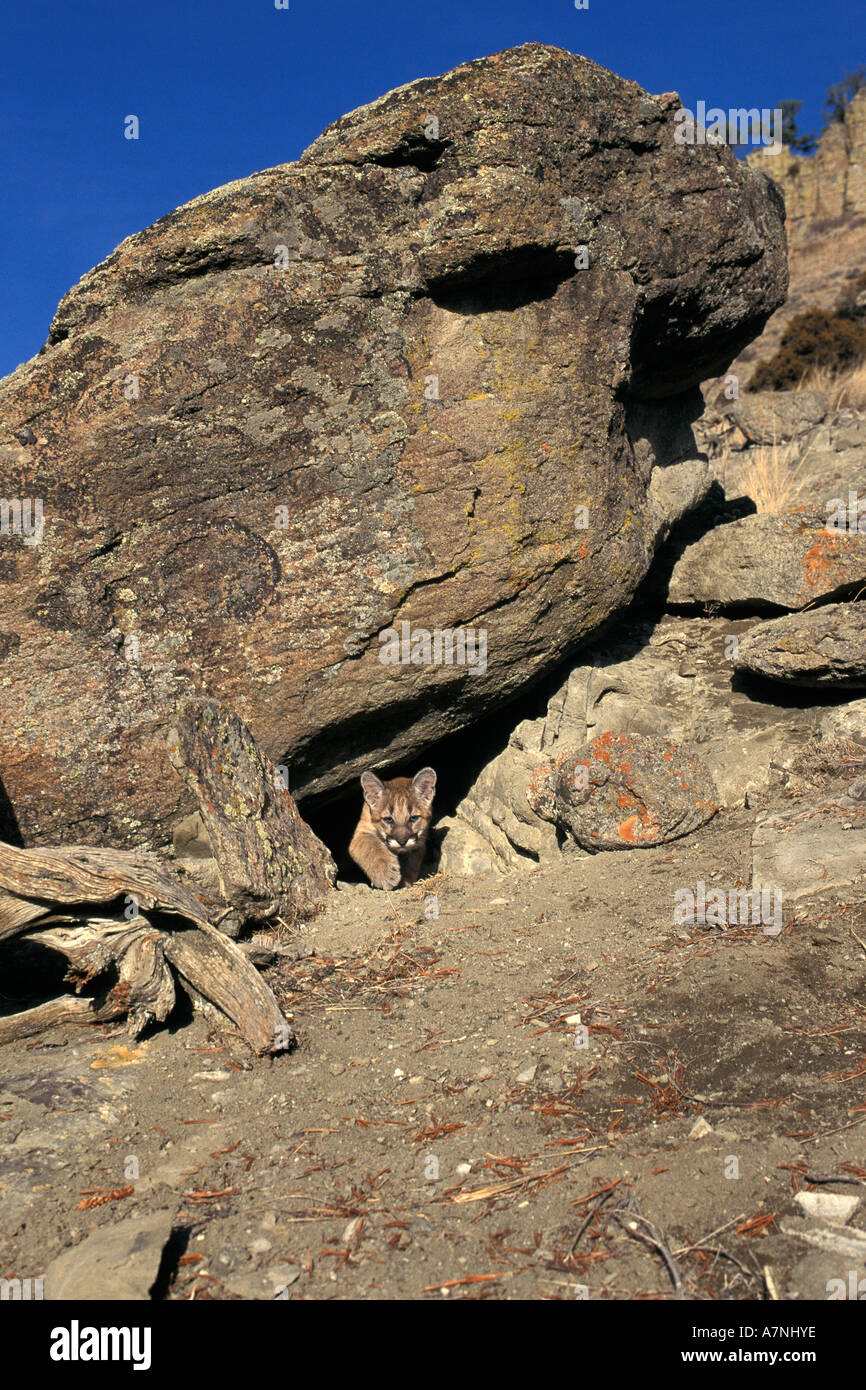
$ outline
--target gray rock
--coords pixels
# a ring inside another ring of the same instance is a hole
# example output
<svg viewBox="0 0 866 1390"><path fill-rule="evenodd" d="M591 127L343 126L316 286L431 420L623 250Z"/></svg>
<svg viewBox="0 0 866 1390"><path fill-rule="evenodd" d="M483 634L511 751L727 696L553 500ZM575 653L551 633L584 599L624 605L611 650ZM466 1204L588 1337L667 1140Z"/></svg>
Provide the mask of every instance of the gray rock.
<svg viewBox="0 0 866 1390"><path fill-rule="evenodd" d="M684 550L671 574L667 600L674 605L719 603L724 606L747 605L753 608L772 606L798 611L814 600L845 592L866 582L866 534L827 531L825 515L782 515L758 513L715 528Z"/></svg>
<svg viewBox="0 0 866 1390"><path fill-rule="evenodd" d="M442 818L438 823L438 830L443 836L439 865L442 872L460 875L487 876L496 872L500 866L488 838L474 829L464 820L456 816ZM509 845L507 838L503 836L502 846L507 856ZM488 829L488 835L493 828L492 824Z"/></svg>
<svg viewBox="0 0 866 1390"><path fill-rule="evenodd" d="M812 1219L823 1219L834 1225L844 1225L850 1220L860 1203L860 1197L855 1194L843 1194L821 1191L797 1192L794 1199L805 1217Z"/></svg>
<svg viewBox="0 0 866 1390"><path fill-rule="evenodd" d="M815 806L813 801L805 805L759 816L752 837L752 888L781 891L783 903L838 887L847 887L863 879L866 874L866 807Z"/></svg>
<svg viewBox="0 0 866 1390"><path fill-rule="evenodd" d="M737 399L727 399L723 389L710 392L705 410L695 425L695 436L701 449L712 458L725 454L746 452L755 445L787 449L794 441L799 448L812 447L815 434L827 417L829 402L823 394L815 391L745 393Z"/></svg>
<svg viewBox="0 0 866 1390"><path fill-rule="evenodd" d="M174 1218L173 1211L163 1211L145 1216L127 1218L114 1225L102 1226L73 1248L64 1252L49 1264L45 1272L44 1296L48 1300L76 1300L143 1301L149 1299L149 1292L157 1276L164 1248L171 1234Z"/></svg>
<svg viewBox="0 0 866 1390"><path fill-rule="evenodd" d="M821 1250L838 1255L861 1266L866 1259L866 1232L836 1227L811 1227L800 1228L788 1222L781 1222L780 1229L784 1234L791 1235Z"/></svg>
<svg viewBox="0 0 866 1390"><path fill-rule="evenodd" d="M866 603L853 604L833 604L769 621L754 628L742 639L734 664L738 670L802 686L833 686L866 689Z"/></svg>
<svg viewBox="0 0 866 1390"><path fill-rule="evenodd" d="M174 850L177 857L187 859L210 859L213 855L213 848L200 812L195 812L175 823L172 835Z"/></svg>
<svg viewBox="0 0 866 1390"><path fill-rule="evenodd" d="M704 500L713 483L713 475L706 459L690 459L665 467L653 468L648 492L651 521L657 543L661 543L666 539L674 525Z"/></svg>
<svg viewBox="0 0 866 1390"><path fill-rule="evenodd" d="M768 445L785 443L810 433L827 416L829 401L820 391L769 391L743 394L739 400L731 402L726 412L744 434L749 444Z"/></svg>
<svg viewBox="0 0 866 1390"><path fill-rule="evenodd" d="M847 704L835 707L824 714L820 721L820 731L825 738L835 738L850 739L866 745L866 698L854 700Z"/></svg>

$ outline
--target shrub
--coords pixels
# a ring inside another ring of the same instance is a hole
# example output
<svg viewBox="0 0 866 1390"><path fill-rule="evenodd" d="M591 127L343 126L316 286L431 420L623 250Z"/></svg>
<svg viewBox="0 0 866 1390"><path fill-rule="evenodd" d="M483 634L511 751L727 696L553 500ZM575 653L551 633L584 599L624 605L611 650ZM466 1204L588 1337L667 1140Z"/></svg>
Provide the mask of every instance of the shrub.
<svg viewBox="0 0 866 1390"><path fill-rule="evenodd" d="M786 389L796 386L810 369L817 366L839 368L856 364L866 357L866 327L843 313L814 309L795 316L785 330L778 349L772 358L758 366L749 383L749 390L772 389Z"/></svg>

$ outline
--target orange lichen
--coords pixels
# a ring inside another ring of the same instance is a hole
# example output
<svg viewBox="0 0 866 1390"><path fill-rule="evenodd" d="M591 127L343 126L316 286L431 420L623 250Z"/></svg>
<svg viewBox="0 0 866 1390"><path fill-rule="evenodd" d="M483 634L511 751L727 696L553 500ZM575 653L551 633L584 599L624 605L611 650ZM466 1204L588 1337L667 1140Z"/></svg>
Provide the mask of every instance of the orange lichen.
<svg viewBox="0 0 866 1390"><path fill-rule="evenodd" d="M850 549L850 542L848 538L825 530L820 532L814 545L804 555L805 587L797 597L800 602L816 591L823 592L845 581L845 572L843 564L846 552Z"/></svg>
<svg viewBox="0 0 866 1390"><path fill-rule="evenodd" d="M655 818L645 808L637 814L628 818L618 826L617 832L621 839L629 843L643 843L654 840L658 837L659 825Z"/></svg>

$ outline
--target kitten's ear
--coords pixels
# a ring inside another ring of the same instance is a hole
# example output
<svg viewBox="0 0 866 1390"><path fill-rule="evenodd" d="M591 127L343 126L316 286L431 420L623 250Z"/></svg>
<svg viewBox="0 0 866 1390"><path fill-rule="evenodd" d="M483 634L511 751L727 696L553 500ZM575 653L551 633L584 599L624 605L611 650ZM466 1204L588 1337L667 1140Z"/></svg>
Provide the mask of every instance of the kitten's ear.
<svg viewBox="0 0 866 1390"><path fill-rule="evenodd" d="M436 772L431 768L427 767L418 772L414 777L411 784L411 790L420 801L428 806L432 803L436 786Z"/></svg>
<svg viewBox="0 0 866 1390"><path fill-rule="evenodd" d="M386 798L385 787L381 780L371 771L365 771L360 778L365 800L372 810L378 810Z"/></svg>

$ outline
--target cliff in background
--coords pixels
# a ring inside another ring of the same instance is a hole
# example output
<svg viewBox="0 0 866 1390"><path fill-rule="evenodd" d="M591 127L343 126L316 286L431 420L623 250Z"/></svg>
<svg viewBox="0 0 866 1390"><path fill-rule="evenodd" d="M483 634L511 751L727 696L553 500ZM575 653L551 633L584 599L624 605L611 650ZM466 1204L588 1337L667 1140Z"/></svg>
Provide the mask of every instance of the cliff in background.
<svg viewBox="0 0 866 1390"><path fill-rule="evenodd" d="M761 149L745 158L749 167L769 175L781 190L785 201L789 272L789 291L786 303L772 315L760 337L746 347L730 368L746 387L758 362L772 357L791 318L811 308L834 310L848 282L866 268L866 89L849 102L844 120L825 131L813 156L793 155L786 147L774 154ZM704 383L704 393L709 398L716 391L715 383Z"/></svg>
<svg viewBox="0 0 866 1390"><path fill-rule="evenodd" d="M817 149L811 157L794 154L786 147L776 153L762 149L748 156L746 163L770 175L782 190L786 204L789 238L792 242L806 231L810 220L818 218L845 219L866 213L866 90L861 90L848 105L844 120L829 127L820 138Z"/></svg>

